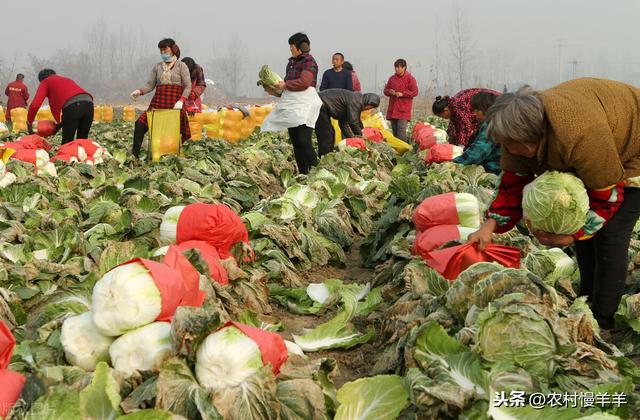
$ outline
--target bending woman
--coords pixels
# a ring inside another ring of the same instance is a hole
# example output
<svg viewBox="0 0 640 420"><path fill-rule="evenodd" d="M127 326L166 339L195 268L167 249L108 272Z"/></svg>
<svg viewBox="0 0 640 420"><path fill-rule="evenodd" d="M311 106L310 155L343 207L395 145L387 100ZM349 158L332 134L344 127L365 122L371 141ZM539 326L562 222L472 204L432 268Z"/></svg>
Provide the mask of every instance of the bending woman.
<svg viewBox="0 0 640 420"><path fill-rule="evenodd" d="M592 311L601 328L610 329L614 326L613 318L623 293L627 273L630 236L640 213L640 134L640 89L619 82L597 79L585 78L566 82L548 90L538 93L526 89L502 95L487 112L488 134L502 145L501 165L503 172L497 195L487 213L487 219L480 229L469 237L469 242L478 242L480 250L491 241L493 232L507 232L524 216L521 205L524 187L547 169L574 173L586 186L590 201L586 225L573 235L560 235L537 231L532 232L543 245L559 247L575 246L580 273L580 294L588 297L592 305Z"/></svg>
<svg viewBox="0 0 640 420"><path fill-rule="evenodd" d="M164 39L159 42L158 46L162 60L153 67L149 80L145 86L132 92L130 96L134 101L140 96L148 93L155 89L155 93L148 108L148 111L156 109L177 109L181 111L180 129L183 143L190 137L190 131L186 111L183 107L184 103L191 92L191 80L189 70L186 64L178 60L180 56L180 49L173 39ZM145 111L135 123L132 154L138 158L144 136L148 129L147 115Z"/></svg>

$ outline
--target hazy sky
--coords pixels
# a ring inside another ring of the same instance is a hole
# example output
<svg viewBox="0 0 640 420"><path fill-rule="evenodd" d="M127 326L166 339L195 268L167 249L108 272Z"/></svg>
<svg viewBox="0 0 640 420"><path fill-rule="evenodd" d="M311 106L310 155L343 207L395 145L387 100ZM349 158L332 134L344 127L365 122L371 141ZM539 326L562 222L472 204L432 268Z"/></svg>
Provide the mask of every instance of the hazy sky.
<svg viewBox="0 0 640 420"><path fill-rule="evenodd" d="M168 35L177 40L185 55L190 55L205 64L215 55L224 54L230 39L238 38L247 57L247 83L253 82L261 64L268 63L282 73L288 57L287 37L297 31L306 31L312 40L312 51L322 70L329 67L331 52L341 50L354 65L365 82L365 87L376 85L393 71L392 65L394 58L405 57L422 86L430 82L429 67L439 60L441 73L446 73L446 62L450 61L451 25L455 2L430 0L324 0L315 2L291 0L241 1L223 2L212 0L157 1L143 0L107 0L15 1L3 0L1 8L5 43L0 56L8 60L17 53L26 64L27 54L48 57L57 50L83 48L87 30L102 16L112 30L136 28L144 32L151 53L157 54L156 41ZM474 49L467 71L469 84L473 84L474 74L483 74L482 79L510 83L526 82L544 86L572 76L573 68L569 61L576 59L576 75L597 75L621 79L640 84L640 0L535 0L531 1L497 0L459 0L459 6L464 14ZM563 49L556 48L560 40ZM377 65L377 80L373 80Z"/></svg>

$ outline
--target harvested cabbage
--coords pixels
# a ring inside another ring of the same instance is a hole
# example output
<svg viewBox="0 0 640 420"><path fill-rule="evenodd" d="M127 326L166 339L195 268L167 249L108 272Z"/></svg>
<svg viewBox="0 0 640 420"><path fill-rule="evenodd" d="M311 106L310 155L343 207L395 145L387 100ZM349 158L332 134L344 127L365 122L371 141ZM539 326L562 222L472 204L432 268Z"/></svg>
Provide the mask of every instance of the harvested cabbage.
<svg viewBox="0 0 640 420"><path fill-rule="evenodd" d="M155 321L162 309L162 301L160 292L147 268L139 262L135 262L118 266L109 271L95 284L92 299L92 311L93 321L100 332L105 335L112 336L118 336L129 330L137 328Z"/></svg>
<svg viewBox="0 0 640 420"><path fill-rule="evenodd" d="M587 212L589 211L589 198L582 181L572 174L553 171L548 171L538 177L531 183L524 188L522 205L524 212L524 217L529 220L533 229L555 234L572 235L585 225Z"/></svg>
<svg viewBox="0 0 640 420"><path fill-rule="evenodd" d="M160 238L166 240L170 240L175 242L177 233L177 225L181 214L185 207L186 206L175 206L170 208L165 212L162 222L160 226Z"/></svg>
<svg viewBox="0 0 640 420"><path fill-rule="evenodd" d="M258 86L263 86L267 88L273 89L277 94L281 94L283 90L276 89L277 84L283 81L282 77L281 77L276 73L270 69L268 65L263 65L259 73L259 79L257 83Z"/></svg>
<svg viewBox="0 0 640 420"><path fill-rule="evenodd" d="M88 371L94 371L99 361L109 361L109 348L115 339L102 334L97 330L92 318L91 312L85 312L85 313L67 318L62 325L60 339L62 345L65 353L66 360L71 364Z"/></svg>
<svg viewBox="0 0 640 420"><path fill-rule="evenodd" d="M202 386L213 389L221 389L238 386L263 366L261 351L256 343L236 327L230 326L209 335L203 342L197 352L197 358L195 370L197 379Z"/></svg>
<svg viewBox="0 0 640 420"><path fill-rule="evenodd" d="M138 329L128 332L115 340L109 349L109 354L114 368L127 374L131 375L137 370L147 370L158 371L163 361L171 355L170 323L164 322L154 322Z"/></svg>
<svg viewBox="0 0 640 420"><path fill-rule="evenodd" d="M571 277L577 268L575 262L565 252L558 248L552 248L547 250L537 250L529 253L523 262L525 267L542 279L551 286L555 285L555 281L562 277Z"/></svg>

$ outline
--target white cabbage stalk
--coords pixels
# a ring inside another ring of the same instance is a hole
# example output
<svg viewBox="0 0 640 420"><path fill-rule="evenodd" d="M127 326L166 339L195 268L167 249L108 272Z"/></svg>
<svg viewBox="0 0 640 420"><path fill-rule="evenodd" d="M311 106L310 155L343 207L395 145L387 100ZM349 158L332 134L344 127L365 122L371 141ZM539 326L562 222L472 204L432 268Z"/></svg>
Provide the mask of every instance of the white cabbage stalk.
<svg viewBox="0 0 640 420"><path fill-rule="evenodd" d="M323 283L310 283L307 287L306 291L308 296L314 301L320 304L323 304L329 300L331 293L328 287Z"/></svg>
<svg viewBox="0 0 640 420"><path fill-rule="evenodd" d="M33 258L37 259L38 260L47 260L48 258L48 250L46 249L40 249L42 250L37 250L33 252Z"/></svg>
<svg viewBox="0 0 640 420"><path fill-rule="evenodd" d="M459 220L459 225L465 227L476 228L480 226L480 211L478 199L470 193L455 193L455 200L456 208Z"/></svg>
<svg viewBox="0 0 640 420"><path fill-rule="evenodd" d="M93 320L100 333L110 336L118 336L128 331L153 322L161 312L162 302L160 292L147 268L137 261L126 265L116 267L108 272L95 284L92 299L92 308Z"/></svg>
<svg viewBox="0 0 640 420"><path fill-rule="evenodd" d="M469 235L476 232L478 228L472 227L474 228L459 226L457 227L458 229L461 243L462 242L466 242L468 239Z"/></svg>
<svg viewBox="0 0 640 420"><path fill-rule="evenodd" d="M167 251L168 253L169 246L165 246L157 249L153 252L151 256L154 257L160 257L166 255Z"/></svg>
<svg viewBox="0 0 640 420"><path fill-rule="evenodd" d="M71 364L88 371L94 371L98 362L103 361L108 362L109 358L109 348L115 338L102 335L97 330L92 320L91 312L85 312L85 313L67 318L62 325L60 338L65 354L66 360Z"/></svg>
<svg viewBox="0 0 640 420"><path fill-rule="evenodd" d="M49 155L45 150L39 149L35 151L36 162L36 166L39 170L45 167L46 164L49 163Z"/></svg>
<svg viewBox="0 0 640 420"><path fill-rule="evenodd" d="M186 206L175 206L168 209L164 214L162 222L160 226L160 239L165 240L170 240L176 242L177 228L178 221L182 212Z"/></svg>
<svg viewBox="0 0 640 420"><path fill-rule="evenodd" d="M463 147L462 147L454 145L452 147L452 159L454 159L462 155L464 150Z"/></svg>
<svg viewBox="0 0 640 420"><path fill-rule="evenodd" d="M310 283L307 287L306 291L308 296L314 301L322 305L329 301L330 298L333 293L339 293L339 288L334 287L330 288L324 283ZM368 295L371 289L370 283L368 283L361 287L356 294L356 300L361 300Z"/></svg>
<svg viewBox="0 0 640 420"><path fill-rule="evenodd" d="M0 176L0 188L2 188L7 187L15 182L17 178L16 175L10 172L6 172L5 174Z"/></svg>
<svg viewBox="0 0 640 420"><path fill-rule="evenodd" d="M284 340L288 355L296 355L304 357L306 357L306 356L303 351L299 345L293 342L286 340Z"/></svg>
<svg viewBox="0 0 640 420"><path fill-rule="evenodd" d="M146 370L157 371L165 360L171 356L171 344L170 333L171 327L170 323L164 322L155 322L132 331L128 332L115 340L109 349L109 354L114 368L129 375L133 374L137 370L143 371Z"/></svg>
<svg viewBox="0 0 640 420"><path fill-rule="evenodd" d="M78 159L80 162L84 162L87 158L88 156L85 149L83 147L79 146L78 145L76 155Z"/></svg>
<svg viewBox="0 0 640 420"><path fill-rule="evenodd" d="M103 153L103 149L100 147L98 147L93 154L92 158L93 156L94 161L97 160L102 159Z"/></svg>
<svg viewBox="0 0 640 420"><path fill-rule="evenodd" d="M44 166L38 169L38 174L41 175L45 175L53 177L57 177L57 170L53 162L48 162L44 164Z"/></svg>
<svg viewBox="0 0 640 420"><path fill-rule="evenodd" d="M447 132L444 130L440 129L436 129L435 133L434 134L436 138L436 142L439 144L444 144L448 143L448 139Z"/></svg>
<svg viewBox="0 0 640 420"><path fill-rule="evenodd" d="M287 189L283 195L283 198L288 198L292 200L298 208L312 209L316 207L319 200L317 195L315 191L308 186L304 186L299 184L295 184Z"/></svg>
<svg viewBox="0 0 640 420"><path fill-rule="evenodd" d="M195 370L197 379L202 386L216 390L238 386L263 366L260 349L256 343L235 327L230 326L208 336L198 349Z"/></svg>

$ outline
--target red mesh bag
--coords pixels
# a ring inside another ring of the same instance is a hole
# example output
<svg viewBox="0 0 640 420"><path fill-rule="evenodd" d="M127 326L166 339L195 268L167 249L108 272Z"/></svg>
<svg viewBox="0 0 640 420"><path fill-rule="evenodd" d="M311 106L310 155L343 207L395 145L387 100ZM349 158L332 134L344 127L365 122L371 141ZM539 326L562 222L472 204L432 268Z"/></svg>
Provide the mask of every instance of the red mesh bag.
<svg viewBox="0 0 640 420"><path fill-rule="evenodd" d="M516 248L494 244L488 244L484 251L479 251L476 244L466 244L435 251L428 253L427 264L448 279L454 281L460 273L472 265L479 262L497 262L508 268L520 268L520 251Z"/></svg>
<svg viewBox="0 0 640 420"><path fill-rule="evenodd" d="M381 131L377 128L372 128L368 127L363 129L363 136L368 140L374 143L380 143L384 141L384 137Z"/></svg>
<svg viewBox="0 0 640 420"><path fill-rule="evenodd" d="M288 353L283 339L279 334L272 332L263 330L259 328L242 324L237 322L229 321L222 328L233 326L237 328L254 341L260 348L263 364L271 364L273 373L276 375L280 372L280 367L285 363L288 357Z"/></svg>
<svg viewBox="0 0 640 420"><path fill-rule="evenodd" d="M177 226L176 240L178 244L188 241L194 240L206 242L215 247L218 251L221 258L224 259L231 257L231 250L237 243L242 242L248 245L249 243L248 232L241 218L227 206L222 204L213 204L195 203L186 206L180 215Z"/></svg>
<svg viewBox="0 0 640 420"><path fill-rule="evenodd" d="M364 139L360 138L347 138L349 139L345 139L345 144L349 147L357 148L363 150L367 150L366 144Z"/></svg>

